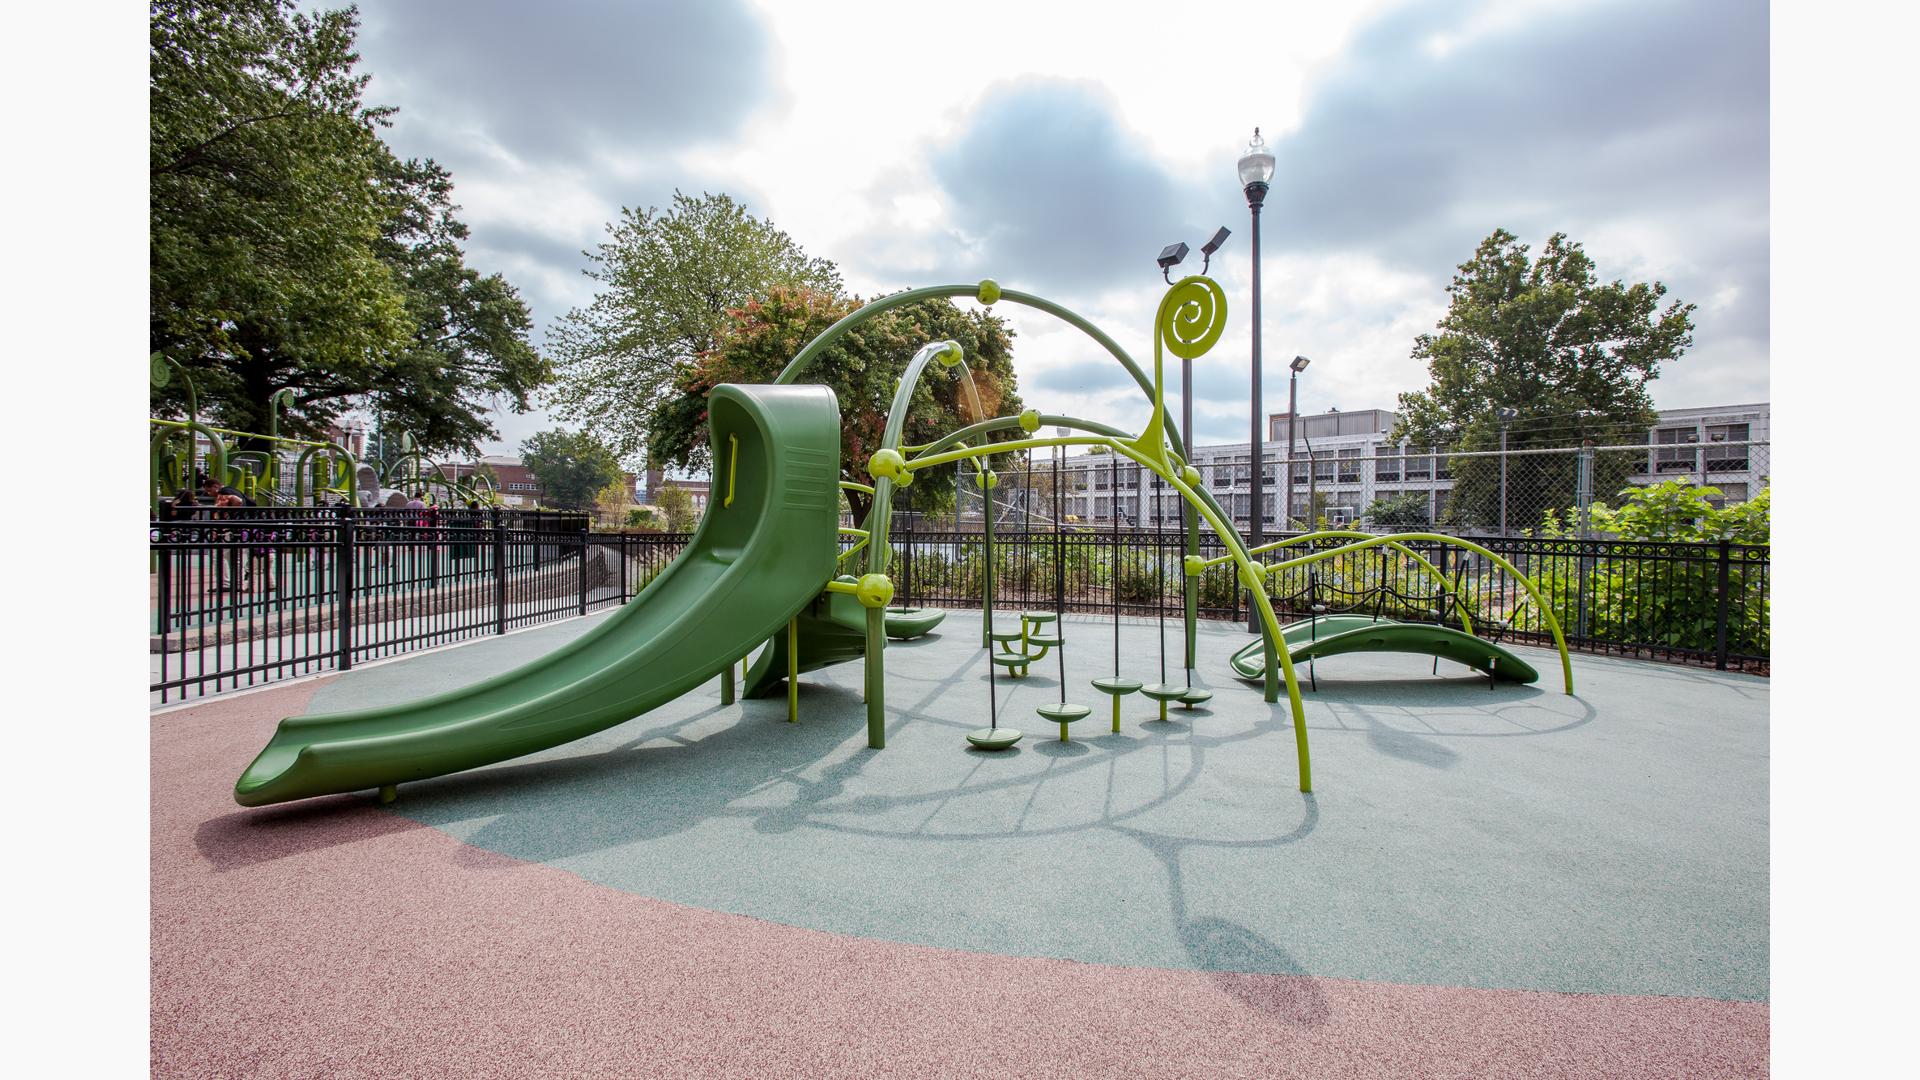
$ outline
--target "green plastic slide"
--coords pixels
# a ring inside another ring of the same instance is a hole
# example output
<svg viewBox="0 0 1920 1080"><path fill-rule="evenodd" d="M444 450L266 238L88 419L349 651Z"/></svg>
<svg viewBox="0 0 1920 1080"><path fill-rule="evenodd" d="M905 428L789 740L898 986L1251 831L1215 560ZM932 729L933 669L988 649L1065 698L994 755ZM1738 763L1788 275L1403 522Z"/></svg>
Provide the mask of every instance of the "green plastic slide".
<svg viewBox="0 0 1920 1080"><path fill-rule="evenodd" d="M1325 615L1281 628L1292 663L1297 666L1314 659L1354 652L1401 652L1435 656L1473 667L1500 681L1531 683L1538 679L1538 671L1513 653L1486 640L1444 626L1372 618L1366 615ZM1244 680L1263 680L1262 643L1256 640L1238 650L1230 660L1236 675Z"/></svg>
<svg viewBox="0 0 1920 1080"><path fill-rule="evenodd" d="M715 478L709 507L688 547L633 600L580 638L528 664L476 684L425 699L362 711L288 717L235 785L235 801L248 806L396 785L498 762L555 746L624 722L699 686L772 636L815 599L833 572L837 551L840 420L833 391L818 385L756 386L720 385L711 392L709 410Z"/></svg>

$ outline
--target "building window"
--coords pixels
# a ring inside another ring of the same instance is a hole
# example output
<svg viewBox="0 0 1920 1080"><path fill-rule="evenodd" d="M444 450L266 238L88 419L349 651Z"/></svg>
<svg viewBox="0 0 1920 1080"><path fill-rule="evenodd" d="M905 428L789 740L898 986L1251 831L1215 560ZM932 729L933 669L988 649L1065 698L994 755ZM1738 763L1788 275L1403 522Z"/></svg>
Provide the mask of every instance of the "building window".
<svg viewBox="0 0 1920 1080"><path fill-rule="evenodd" d="M1404 478L1409 481L1430 479L1432 474L1432 460L1426 448L1409 448L1409 455L1405 460Z"/></svg>
<svg viewBox="0 0 1920 1080"><path fill-rule="evenodd" d="M1361 478L1360 467L1360 448L1343 449L1338 452L1337 469L1337 479L1339 483L1346 484L1359 483Z"/></svg>
<svg viewBox="0 0 1920 1080"><path fill-rule="evenodd" d="M1734 424L1711 425L1706 428L1707 444L1704 449L1705 468L1709 472L1732 472L1745 471L1749 466L1748 448L1745 444L1749 438L1749 424Z"/></svg>
<svg viewBox="0 0 1920 1080"><path fill-rule="evenodd" d="M1399 482L1401 475L1401 459L1397 456L1381 456L1376 458L1375 465L1375 480L1381 482Z"/></svg>
<svg viewBox="0 0 1920 1080"><path fill-rule="evenodd" d="M1697 431L1692 427L1682 428L1659 428L1655 433L1654 469L1655 473L1692 472L1699 470L1695 449L1698 439Z"/></svg>

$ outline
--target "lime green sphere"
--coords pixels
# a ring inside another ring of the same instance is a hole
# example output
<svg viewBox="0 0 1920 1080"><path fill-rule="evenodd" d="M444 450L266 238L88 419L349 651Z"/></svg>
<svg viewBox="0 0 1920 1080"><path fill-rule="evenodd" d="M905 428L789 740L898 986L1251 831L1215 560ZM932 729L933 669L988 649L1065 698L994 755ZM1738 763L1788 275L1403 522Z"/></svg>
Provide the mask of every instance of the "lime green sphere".
<svg viewBox="0 0 1920 1080"><path fill-rule="evenodd" d="M961 346L956 342L949 340L942 343L942 350L936 354L941 364L948 367L954 367L964 362L964 352Z"/></svg>
<svg viewBox="0 0 1920 1080"><path fill-rule="evenodd" d="M906 473L904 459L898 451L890 448L884 448L875 452L870 458L867 466L869 475L876 480L883 478L896 479Z"/></svg>
<svg viewBox="0 0 1920 1080"><path fill-rule="evenodd" d="M1001 289L997 282L990 278L981 280L978 286L977 297L982 304L992 305L1001 297Z"/></svg>
<svg viewBox="0 0 1920 1080"><path fill-rule="evenodd" d="M1028 433L1036 432L1039 428L1041 423L1040 413L1036 409L1028 408L1019 415L1019 423L1021 428Z"/></svg>
<svg viewBox="0 0 1920 1080"><path fill-rule="evenodd" d="M884 608L894 597L894 585L886 575L881 573L869 573L859 578L856 588L856 598L862 606L872 609Z"/></svg>

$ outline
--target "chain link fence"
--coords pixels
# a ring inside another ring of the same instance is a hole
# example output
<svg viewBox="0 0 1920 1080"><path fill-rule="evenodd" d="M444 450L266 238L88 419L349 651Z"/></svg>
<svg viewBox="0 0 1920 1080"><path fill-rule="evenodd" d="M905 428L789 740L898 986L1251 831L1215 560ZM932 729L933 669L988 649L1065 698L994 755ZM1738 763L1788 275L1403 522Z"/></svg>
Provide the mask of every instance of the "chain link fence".
<svg viewBox="0 0 1920 1080"><path fill-rule="evenodd" d="M1379 446L1340 447L1263 460L1260 533L1271 534L1323 526L1387 530L1437 529L1463 536L1592 536L1591 506L1620 507L1625 492L1670 481L1701 487L1705 503L1716 508L1747 502L1766 488L1770 477L1770 443L1748 440L1666 445L1648 444L1458 452ZM1057 513L1066 524L1112 525L1139 531L1182 527L1179 494L1133 461L1101 453L1068 457L1057 470L1048 459L1001 464L995 523L1010 530L1050 526ZM1243 536L1252 536L1253 475L1245 453L1216 456L1203 446L1195 455L1201 487L1211 494ZM949 514L926 517L928 527L977 525L981 504L976 484L963 476ZM1277 511L1291 502L1292 512L1284 518Z"/></svg>

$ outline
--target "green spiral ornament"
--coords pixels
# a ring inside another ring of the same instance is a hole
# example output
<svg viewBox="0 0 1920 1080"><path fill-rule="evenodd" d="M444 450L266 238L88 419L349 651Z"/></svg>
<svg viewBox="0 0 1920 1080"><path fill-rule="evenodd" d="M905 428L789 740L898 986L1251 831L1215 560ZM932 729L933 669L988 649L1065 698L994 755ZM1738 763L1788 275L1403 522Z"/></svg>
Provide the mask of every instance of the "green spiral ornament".
<svg viewBox="0 0 1920 1080"><path fill-rule="evenodd" d="M1210 278L1195 275L1187 277L1174 284L1163 297L1157 319L1161 341L1168 352L1182 359L1194 359L1209 351L1223 334L1226 321L1226 298L1220 286Z"/></svg>

